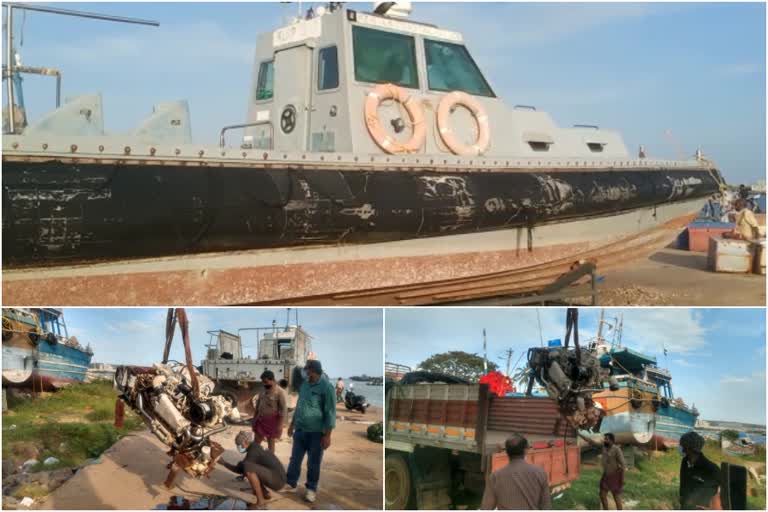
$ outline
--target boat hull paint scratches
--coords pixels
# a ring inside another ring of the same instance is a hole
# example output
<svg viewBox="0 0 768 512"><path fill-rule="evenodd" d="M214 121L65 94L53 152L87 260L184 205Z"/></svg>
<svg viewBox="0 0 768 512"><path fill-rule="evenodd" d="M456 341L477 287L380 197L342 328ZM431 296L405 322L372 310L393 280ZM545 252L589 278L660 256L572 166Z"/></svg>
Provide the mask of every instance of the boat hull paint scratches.
<svg viewBox="0 0 768 512"><path fill-rule="evenodd" d="M163 256L216 251L305 246L315 244L383 242L518 227L530 227L542 223L602 215L707 196L720 190L716 173L702 168L685 170L626 170L453 172L268 169L176 166L137 166L52 162L40 163L6 161L3 170L3 263L10 267L44 263Z"/></svg>
<svg viewBox="0 0 768 512"><path fill-rule="evenodd" d="M673 447L677 445L681 436L685 433L694 430L697 418L692 412L672 405L668 407L660 407L657 413L655 430L654 435L654 442L660 446Z"/></svg>

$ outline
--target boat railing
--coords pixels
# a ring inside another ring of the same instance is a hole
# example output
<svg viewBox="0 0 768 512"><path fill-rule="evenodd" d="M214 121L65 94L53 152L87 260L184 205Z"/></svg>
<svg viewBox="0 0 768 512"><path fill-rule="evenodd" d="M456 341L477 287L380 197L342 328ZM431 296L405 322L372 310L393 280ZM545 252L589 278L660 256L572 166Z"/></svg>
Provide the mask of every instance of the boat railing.
<svg viewBox="0 0 768 512"><path fill-rule="evenodd" d="M395 363L385 362L385 373L384 377L387 379L398 381L404 377L408 373L412 371L411 367Z"/></svg>
<svg viewBox="0 0 768 512"><path fill-rule="evenodd" d="M647 367L646 370L649 374L656 374L658 375L666 378L671 379L671 372L668 370L663 368L655 367Z"/></svg>
<svg viewBox="0 0 768 512"><path fill-rule="evenodd" d="M237 129L241 129L258 126L269 126L270 130L270 148L259 148L262 149L273 149L274 139L274 127L271 121L264 120L251 123L237 124L233 125L229 125L222 128L220 132L219 144L222 148L226 146L225 135L227 131Z"/></svg>
<svg viewBox="0 0 768 512"><path fill-rule="evenodd" d="M15 9L78 17L106 21L155 26L160 24L154 21L118 16L114 16L68 9L23 3L8 2L3 4L7 13L5 27L6 31L5 50L6 66L3 75L8 77L6 81L8 104L8 133L14 134L17 130L15 119L16 103L16 94L14 80L14 74L20 72L30 73L34 71L24 71L24 67L15 65L13 14ZM60 98L60 75L57 75L57 106Z"/></svg>

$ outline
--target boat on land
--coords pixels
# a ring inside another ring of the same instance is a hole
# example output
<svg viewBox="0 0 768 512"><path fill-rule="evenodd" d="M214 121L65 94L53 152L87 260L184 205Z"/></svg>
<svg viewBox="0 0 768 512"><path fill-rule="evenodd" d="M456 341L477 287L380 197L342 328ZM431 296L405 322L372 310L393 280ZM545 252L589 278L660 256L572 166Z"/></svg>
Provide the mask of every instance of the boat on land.
<svg viewBox="0 0 768 512"><path fill-rule="evenodd" d="M69 385L84 382L93 356L93 351L90 346L82 346L74 336L69 336L62 310L55 308L3 308L2 353L2 373L4 386L30 388L34 391L45 391L56 390Z"/></svg>
<svg viewBox="0 0 768 512"><path fill-rule="evenodd" d="M617 392L606 389L593 394L593 398L606 413L600 425L600 433L614 433L618 443L650 446L655 449L666 449L676 446L681 435L694 429L699 413L695 407L688 406L682 398L674 396L671 385L672 376L670 370L658 366L656 358L624 346L621 339L623 332L623 319L606 320L602 310L597 335L589 347L599 355L603 366L609 367L619 386ZM612 338L609 342L602 335L605 325L612 333Z"/></svg>
<svg viewBox="0 0 768 512"><path fill-rule="evenodd" d="M604 269L644 256L667 244L725 184L717 166L699 152L689 160L654 159L642 148L632 157L619 132L592 125L559 126L549 114L534 107L505 103L473 58L461 33L412 19L409 6L386 2L365 13L335 2L311 10L286 25L257 38L251 86L240 86L249 103L244 122L222 127L219 144L196 144L191 139L189 106L183 101L156 104L148 117L128 133L107 133L101 95L78 95L32 123L26 119L20 76L41 69L18 65L13 44L8 46L6 75L11 107L4 117L2 235L5 297L14 304L282 304L419 304L456 301L502 293L525 293L545 287L581 261L591 260ZM32 9L62 13L60 9L9 3L8 39L13 42L13 10ZM231 133L244 130L237 142Z"/></svg>

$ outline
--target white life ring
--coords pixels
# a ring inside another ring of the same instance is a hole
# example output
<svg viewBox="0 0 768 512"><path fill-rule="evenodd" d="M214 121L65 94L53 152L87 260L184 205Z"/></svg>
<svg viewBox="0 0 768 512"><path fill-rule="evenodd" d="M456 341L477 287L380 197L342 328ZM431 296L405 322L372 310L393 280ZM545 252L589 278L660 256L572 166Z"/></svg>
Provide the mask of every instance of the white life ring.
<svg viewBox="0 0 768 512"><path fill-rule="evenodd" d="M490 142L490 130L488 116L484 108L475 98L464 92L454 91L444 96L438 105L437 116L438 131L443 142L454 154L465 156L481 155L488 149ZM474 144L464 144L458 140L449 125L450 115L457 105L463 106L469 110L477 123L478 131L478 136Z"/></svg>
<svg viewBox="0 0 768 512"><path fill-rule="evenodd" d="M392 84L380 84L368 93L364 106L364 112L366 125L371 136L378 146L384 151L391 154L404 153L414 153L420 151L426 139L426 129L423 110L414 97L410 96L404 89ZM413 130L411 138L404 143L396 140L382 127L378 115L378 108L382 101L391 99L403 105L408 114Z"/></svg>

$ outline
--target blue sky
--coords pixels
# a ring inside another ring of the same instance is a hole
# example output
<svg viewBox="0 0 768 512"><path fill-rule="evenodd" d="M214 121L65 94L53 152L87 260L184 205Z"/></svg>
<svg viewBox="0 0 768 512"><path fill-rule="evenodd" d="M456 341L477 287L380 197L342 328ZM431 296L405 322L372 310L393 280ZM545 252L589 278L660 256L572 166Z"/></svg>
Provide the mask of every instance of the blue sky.
<svg viewBox="0 0 768 512"><path fill-rule="evenodd" d="M588 123L621 130L632 153L642 142L651 156L678 157L679 147L690 156L698 145L719 164L729 182L740 183L765 178L765 146L765 3L654 3L552 4L416 3L413 18L464 32L468 46L498 94L510 104L529 104L550 112L561 125ZM220 127L244 121L256 34L278 27L287 16L296 14L296 4L211 3L61 3L63 7L159 20L160 28L126 25L28 12L24 24L23 63L62 69L64 96L100 91L104 94L106 127L113 132L127 131L150 113L153 103L185 98L190 101L195 141L215 144ZM32 119L54 106L52 79L40 77L26 79L26 97ZM357 9L370 9L367 4L350 4ZM668 129L677 143L664 135Z"/></svg>
<svg viewBox="0 0 768 512"><path fill-rule="evenodd" d="M95 352L93 362L145 365L161 361L165 340L165 322L167 308L65 308L64 313L70 335L75 335L82 344L90 343ZM298 310L300 324L313 337L312 348L327 374L332 377L366 374L376 376L383 375L382 350L383 345L382 324L382 313L380 309L302 308ZM186 309L190 325L190 339L195 363L199 364L205 354L205 346L209 341L208 330L222 329L235 334L239 328L270 326L275 319L280 326L286 324L286 308L206 308L202 309ZM243 332L244 355L256 356L256 333ZM184 362L184 353L179 330L176 331L170 358ZM295 323L295 308L291 313L291 323Z"/></svg>
<svg viewBox="0 0 768 512"><path fill-rule="evenodd" d="M765 424L766 410L766 334L765 313L763 309L715 309L653 308L611 309L606 309L606 318L624 315L624 345L656 356L659 364L672 370L674 392L699 408L704 419L741 421ZM454 350L482 354L482 329L487 328L488 358L504 366L503 353L508 348L515 350L512 365L530 346L540 346L537 310L533 308L479 308L472 309L445 308L441 309L387 309L386 314L386 360L415 367L432 354ZM565 308L544 308L539 310L542 340L563 338L565 330ZM580 340L584 341L596 336L599 309L581 308L579 312ZM668 349L668 357L663 357L663 347Z"/></svg>

